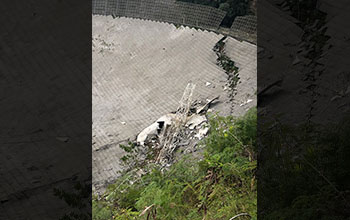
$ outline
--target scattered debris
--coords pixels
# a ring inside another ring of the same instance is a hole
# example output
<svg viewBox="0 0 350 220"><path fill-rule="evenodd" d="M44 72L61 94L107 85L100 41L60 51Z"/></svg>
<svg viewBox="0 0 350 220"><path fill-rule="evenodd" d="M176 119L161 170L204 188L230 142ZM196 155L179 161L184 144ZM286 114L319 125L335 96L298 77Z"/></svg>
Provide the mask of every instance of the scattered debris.
<svg viewBox="0 0 350 220"><path fill-rule="evenodd" d="M147 139L148 138L152 135L157 135L157 131L159 128L159 124L156 122L152 124L148 127L143 130L137 137L137 143L141 145L145 145L144 144Z"/></svg>
<svg viewBox="0 0 350 220"><path fill-rule="evenodd" d="M144 145L145 141L153 136L158 135L159 135L161 130L164 126L170 126L175 116L175 114L168 114L164 116L163 116L156 121L156 122L152 124L148 127L143 130L137 137L137 143L141 145Z"/></svg>
<svg viewBox="0 0 350 220"><path fill-rule="evenodd" d="M121 122L121 124L126 125L126 122Z"/></svg>
<svg viewBox="0 0 350 220"><path fill-rule="evenodd" d="M211 85L211 83L210 82L206 82L206 85L207 87Z"/></svg>
<svg viewBox="0 0 350 220"><path fill-rule="evenodd" d="M198 138L198 140L200 140L208 134L209 128L210 127L201 127L198 131L198 132L194 137Z"/></svg>
<svg viewBox="0 0 350 220"><path fill-rule="evenodd" d="M197 109L196 113L199 114L205 111L207 111L211 103L217 99L219 99L220 96L218 96L210 100L207 100L207 103L203 106Z"/></svg>
<svg viewBox="0 0 350 220"><path fill-rule="evenodd" d="M187 127L192 130L193 129L194 129L201 124L206 121L207 121L207 118L203 115L192 115L189 119L186 124L186 128Z"/></svg>
<svg viewBox="0 0 350 220"><path fill-rule="evenodd" d="M139 214L139 218L140 217L146 214L148 210L149 211L154 205L153 203L151 206L145 207L145 209ZM149 218L148 216L147 219Z"/></svg>
<svg viewBox="0 0 350 220"><path fill-rule="evenodd" d="M248 100L241 104L240 105L241 107L253 101L252 99L248 99Z"/></svg>
<svg viewBox="0 0 350 220"><path fill-rule="evenodd" d="M245 216L252 217L247 213L242 213L238 214L229 219L230 220L236 219L237 218L241 216Z"/></svg>
<svg viewBox="0 0 350 220"><path fill-rule="evenodd" d="M177 144L181 139L183 135L183 129L182 129L187 121L188 113L190 112L190 108L192 103L192 98L193 92L195 88L195 84L189 83L186 88L180 101L180 104L177 110L174 122L169 127L165 127L161 135L160 142L161 149L159 153L158 157L156 161L162 164L169 163L173 158L173 152L177 149Z"/></svg>
<svg viewBox="0 0 350 220"><path fill-rule="evenodd" d="M136 139L136 146L140 147L138 152L140 155L134 158L145 158L145 160L156 162L165 167L169 167L174 162L175 156L175 152L184 153L195 152L198 142L204 138L208 134L209 128L206 115L205 114L209 109L210 104L215 100L219 98L219 96L209 100L204 105L200 105L202 102L198 100L192 102L192 96L195 86L193 83L188 83L176 112L165 115L161 117L149 126L140 132ZM181 152L176 150L181 147ZM147 154L148 156L141 156ZM149 153L149 152L151 152L151 157Z"/></svg>

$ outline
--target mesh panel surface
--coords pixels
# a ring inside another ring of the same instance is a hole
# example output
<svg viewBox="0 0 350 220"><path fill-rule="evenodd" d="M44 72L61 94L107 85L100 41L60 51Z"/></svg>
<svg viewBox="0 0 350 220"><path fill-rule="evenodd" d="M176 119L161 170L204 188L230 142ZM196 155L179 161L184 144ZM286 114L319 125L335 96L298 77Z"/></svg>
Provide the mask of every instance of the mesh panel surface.
<svg viewBox="0 0 350 220"><path fill-rule="evenodd" d="M226 12L207 6L183 2L177 2L173 0L168 0L164 1L158 0L93 0L93 14L100 15L112 15L120 17L128 17L146 19L186 25L202 28L213 28L217 29L225 16Z"/></svg>

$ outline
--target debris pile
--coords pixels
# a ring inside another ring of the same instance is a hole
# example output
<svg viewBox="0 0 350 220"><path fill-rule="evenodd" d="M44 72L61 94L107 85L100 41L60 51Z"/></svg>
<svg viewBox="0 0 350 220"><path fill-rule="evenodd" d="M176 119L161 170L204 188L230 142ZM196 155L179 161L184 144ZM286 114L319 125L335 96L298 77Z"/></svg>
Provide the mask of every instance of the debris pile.
<svg viewBox="0 0 350 220"><path fill-rule="evenodd" d="M146 154L146 150L153 152L152 158L148 159L159 164L163 167L168 167L175 161L175 152L188 154L197 151L198 142L206 136L209 130L206 114L208 111L211 104L220 97L214 98L205 102L199 101L192 101L192 95L196 84L189 83L185 90L179 106L174 113L167 114L161 117L152 124L140 132L136 139L136 145L143 150L139 150L141 154ZM137 158L143 158L141 156Z"/></svg>

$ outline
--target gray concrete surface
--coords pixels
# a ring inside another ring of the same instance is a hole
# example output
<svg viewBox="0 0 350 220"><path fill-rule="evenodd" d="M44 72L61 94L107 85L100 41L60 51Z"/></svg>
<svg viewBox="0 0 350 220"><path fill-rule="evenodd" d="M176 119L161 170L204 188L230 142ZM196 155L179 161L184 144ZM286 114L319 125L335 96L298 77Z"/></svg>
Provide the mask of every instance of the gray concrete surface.
<svg viewBox="0 0 350 220"><path fill-rule="evenodd" d="M228 92L224 90L227 77L223 70L216 63L216 55L212 50L213 46L224 36L212 32L196 30L186 27L177 28L173 25L165 23L126 18L120 18L114 19L110 16L93 16L93 34L92 38L93 76L92 94L93 110L93 182L94 190L98 191L102 190L105 183L116 179L120 170L119 159L123 153L119 147L121 143L129 138L133 138L142 130L161 116L175 110L188 82L192 81L197 85L194 94L194 98L202 101L220 94L220 102L215 107L215 111L220 111L224 116L232 113L232 103L229 99ZM256 46L230 38L228 42L228 50L234 50L227 54L237 61L237 65L241 68L242 82L238 87L237 96L233 103L244 103L249 97L255 100L247 105L234 105L234 115L243 114L248 107L257 102L254 96L256 84ZM207 82L211 82L210 86L206 86Z"/></svg>
<svg viewBox="0 0 350 220"><path fill-rule="evenodd" d="M234 98L232 101L232 107L231 111L232 115L237 116L243 115L247 110L257 105L257 94L256 96L257 88L257 46L247 42L241 42L236 40L232 38L228 38L226 42L226 54L234 61L236 66L239 68L238 73L240 78L239 82L236 87Z"/></svg>
<svg viewBox="0 0 350 220"><path fill-rule="evenodd" d="M260 1L258 10L270 12L265 15L259 17L258 33L259 35L259 47L258 59L262 62L259 62L259 91L265 88L270 84L280 79L283 86L276 86L263 96L259 97L259 111L263 114L278 116L283 122L290 124L298 124L307 122L307 121L326 124L338 121L350 110L350 84L349 63L346 54L349 53L350 47L343 45L345 39L349 39L349 13L345 12L349 7L345 1L341 3L327 3L324 1L319 1L320 9L328 13L326 21L327 31L324 33L331 38L324 47L322 55L315 60L317 67L309 66L311 60L305 57L306 50L304 46L305 42L302 38L304 32L297 24L296 19L290 16L274 5L274 0L268 1ZM314 71L320 71L320 74L316 73L308 79L308 74ZM334 9L338 10L342 13L336 13Z"/></svg>

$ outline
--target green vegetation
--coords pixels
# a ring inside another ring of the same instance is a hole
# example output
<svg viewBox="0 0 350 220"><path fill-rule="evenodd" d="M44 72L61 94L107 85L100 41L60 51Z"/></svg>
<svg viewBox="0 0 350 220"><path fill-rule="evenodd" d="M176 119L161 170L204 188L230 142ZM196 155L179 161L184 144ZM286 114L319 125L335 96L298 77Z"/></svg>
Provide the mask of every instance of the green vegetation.
<svg viewBox="0 0 350 220"><path fill-rule="evenodd" d="M73 189L69 190L69 191L56 188L53 189L54 195L65 202L71 210L69 213L59 218L59 220L86 220L91 219L91 184L87 184L83 182L77 181L75 181Z"/></svg>
<svg viewBox="0 0 350 220"><path fill-rule="evenodd" d="M254 1L252 0L177 0L180 1L187 2L204 5L211 6L227 12L226 16L223 21L221 25L222 26L227 27L231 27L232 23L234 20L236 16L241 16L249 14L253 14L253 10L251 9L250 4Z"/></svg>
<svg viewBox="0 0 350 220"><path fill-rule="evenodd" d="M247 213L234 219L256 219L257 199L256 179L255 175L257 163L256 158L256 109L251 109L243 118L223 117L215 115L210 116L210 132L208 136L203 142L205 149L202 160L196 162L189 156L183 158L171 166L171 168L163 171L153 164L148 165L150 171L138 178L130 171L125 173L116 183L111 185L103 198L94 197L92 203L94 220L116 219L120 220L143 219L182 220L227 220L238 214Z"/></svg>
<svg viewBox="0 0 350 220"><path fill-rule="evenodd" d="M226 74L228 75L228 84L231 89L234 90L239 81L238 67L236 65L235 67L235 62L229 57L226 55L225 48L225 41L227 37L225 36L217 42L213 49L217 56L217 65L224 69Z"/></svg>
<svg viewBox="0 0 350 220"><path fill-rule="evenodd" d="M269 126L265 123L267 127L259 129L259 139L260 145L258 177L259 181L258 187L259 195L259 218L263 219L274 220L288 219L289 220L328 220L349 219L350 213L350 207L349 203L350 193L349 187L350 183L350 173L348 169L350 166L350 144L349 140L350 126L349 120L344 120L343 124L335 126L328 126L321 129L317 126L305 125L298 127L287 126L282 124L277 121Z"/></svg>

